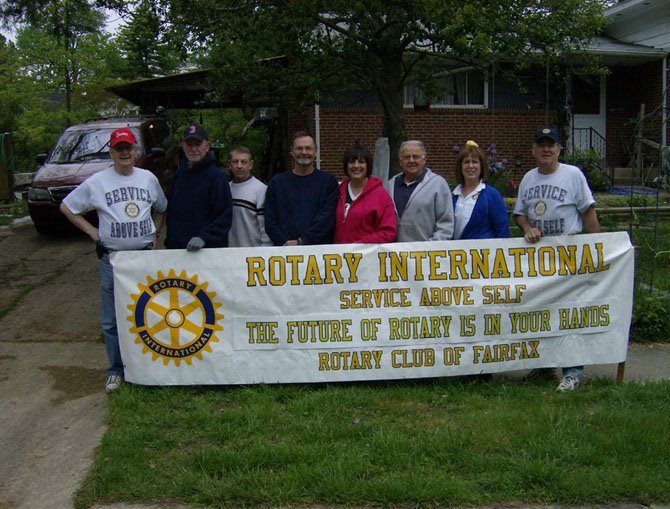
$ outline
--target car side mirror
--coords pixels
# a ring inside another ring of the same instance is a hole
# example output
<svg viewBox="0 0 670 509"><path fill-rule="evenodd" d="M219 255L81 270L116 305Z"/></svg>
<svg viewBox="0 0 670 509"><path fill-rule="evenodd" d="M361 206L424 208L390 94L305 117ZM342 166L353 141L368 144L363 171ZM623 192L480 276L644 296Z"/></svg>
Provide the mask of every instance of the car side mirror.
<svg viewBox="0 0 670 509"><path fill-rule="evenodd" d="M163 148L159 147L154 147L150 150L149 157L152 158L160 158L165 156L165 151Z"/></svg>
<svg viewBox="0 0 670 509"><path fill-rule="evenodd" d="M47 158L47 154L45 153L41 153L43 154L38 154L36 157L36 161L40 166L44 164Z"/></svg>

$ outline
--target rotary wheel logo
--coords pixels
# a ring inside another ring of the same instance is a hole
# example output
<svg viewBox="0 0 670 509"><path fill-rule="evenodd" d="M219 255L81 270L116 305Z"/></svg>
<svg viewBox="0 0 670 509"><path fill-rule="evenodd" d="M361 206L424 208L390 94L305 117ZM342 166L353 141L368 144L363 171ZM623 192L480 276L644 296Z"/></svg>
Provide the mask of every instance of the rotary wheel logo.
<svg viewBox="0 0 670 509"><path fill-rule="evenodd" d="M147 275L147 284L138 284L139 293L131 295L135 303L127 306L131 314L126 318L133 324L130 331L136 335L135 344L142 344L142 354L151 353L153 362L160 358L165 366L172 360L178 367L183 359L190 366L193 356L202 361L202 351L211 352L210 343L218 342L214 332L223 330L222 326L216 323L224 317L216 311L222 304L214 302L215 292L207 292L208 283L199 284L197 274L190 279L183 270L178 276L172 268L167 276L158 271L156 280Z"/></svg>
<svg viewBox="0 0 670 509"><path fill-rule="evenodd" d="M125 210L125 211L128 216L129 217L134 218L138 216L140 211L138 205L134 203L131 202L126 205Z"/></svg>

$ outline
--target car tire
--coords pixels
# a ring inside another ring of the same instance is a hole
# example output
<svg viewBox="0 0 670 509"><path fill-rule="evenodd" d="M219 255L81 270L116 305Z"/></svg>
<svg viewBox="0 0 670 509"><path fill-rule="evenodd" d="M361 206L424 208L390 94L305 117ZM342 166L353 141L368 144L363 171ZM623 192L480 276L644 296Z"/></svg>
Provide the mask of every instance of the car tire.
<svg viewBox="0 0 670 509"><path fill-rule="evenodd" d="M53 235L56 231L50 226L38 223L34 223L34 226L38 234L47 236L48 235Z"/></svg>

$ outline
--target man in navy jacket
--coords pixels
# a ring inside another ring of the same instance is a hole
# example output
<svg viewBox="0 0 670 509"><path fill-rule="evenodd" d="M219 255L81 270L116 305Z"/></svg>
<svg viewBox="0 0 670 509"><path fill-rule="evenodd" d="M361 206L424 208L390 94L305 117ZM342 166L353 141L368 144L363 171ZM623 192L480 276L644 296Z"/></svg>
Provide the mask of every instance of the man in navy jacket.
<svg viewBox="0 0 670 509"><path fill-rule="evenodd" d="M168 249L186 249L190 251L196 251L204 247L228 247L228 235L232 222L232 197L226 174L216 165L215 156L209 152L211 147L207 133L203 127L197 124L191 124L185 129L181 144L184 153L176 172L168 194L168 204L166 224L167 228L165 244Z"/></svg>

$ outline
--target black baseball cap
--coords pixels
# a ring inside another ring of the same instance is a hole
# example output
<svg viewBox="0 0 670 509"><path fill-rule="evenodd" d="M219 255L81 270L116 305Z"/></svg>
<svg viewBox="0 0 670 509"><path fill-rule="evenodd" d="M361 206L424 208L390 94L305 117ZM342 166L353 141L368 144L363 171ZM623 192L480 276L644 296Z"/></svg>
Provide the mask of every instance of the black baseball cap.
<svg viewBox="0 0 670 509"><path fill-rule="evenodd" d="M204 140L208 140L208 135L205 129L201 125L197 124L189 124L184 131L182 139L186 140L190 138L196 139L200 141Z"/></svg>
<svg viewBox="0 0 670 509"><path fill-rule="evenodd" d="M545 138L551 139L555 143L560 143L560 139L558 131L554 128L550 127L540 127L536 132L534 139L536 143Z"/></svg>

